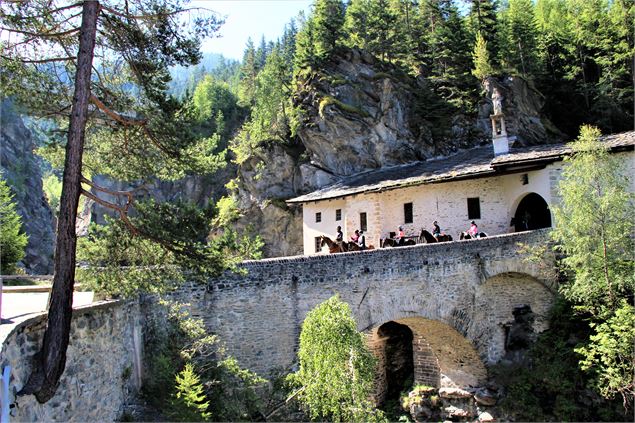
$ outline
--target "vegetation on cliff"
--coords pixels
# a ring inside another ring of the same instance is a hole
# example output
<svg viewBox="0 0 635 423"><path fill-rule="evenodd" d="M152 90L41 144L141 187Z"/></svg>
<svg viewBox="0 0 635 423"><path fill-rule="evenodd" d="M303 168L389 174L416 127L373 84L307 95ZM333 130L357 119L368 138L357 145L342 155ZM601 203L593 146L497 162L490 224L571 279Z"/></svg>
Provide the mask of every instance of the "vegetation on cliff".
<svg viewBox="0 0 635 423"><path fill-rule="evenodd" d="M21 219L17 212L10 189L0 173L0 275L5 275L14 274L16 270L16 264L25 256L25 250L28 240L27 235L23 232L22 227Z"/></svg>

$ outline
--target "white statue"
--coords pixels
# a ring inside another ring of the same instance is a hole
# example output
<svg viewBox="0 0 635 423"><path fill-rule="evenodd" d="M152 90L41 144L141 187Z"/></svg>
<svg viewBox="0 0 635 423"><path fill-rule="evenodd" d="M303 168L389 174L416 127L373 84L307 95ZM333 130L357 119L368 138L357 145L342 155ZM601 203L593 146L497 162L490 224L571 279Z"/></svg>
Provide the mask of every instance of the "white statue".
<svg viewBox="0 0 635 423"><path fill-rule="evenodd" d="M502 102L503 98L498 89L494 87L492 95L493 113L495 115L502 114Z"/></svg>

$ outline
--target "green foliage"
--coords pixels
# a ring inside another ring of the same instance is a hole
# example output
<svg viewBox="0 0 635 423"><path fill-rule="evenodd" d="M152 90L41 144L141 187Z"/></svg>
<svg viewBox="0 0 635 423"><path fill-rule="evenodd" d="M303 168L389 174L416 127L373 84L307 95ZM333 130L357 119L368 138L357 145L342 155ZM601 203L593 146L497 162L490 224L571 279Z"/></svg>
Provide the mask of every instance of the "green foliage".
<svg viewBox="0 0 635 423"><path fill-rule="evenodd" d="M509 69L525 76L534 76L540 68L540 64L538 58L537 46L538 32L534 12L534 6L532 0L510 0L508 6L501 15L503 38L500 43L501 49L501 62Z"/></svg>
<svg viewBox="0 0 635 423"><path fill-rule="evenodd" d="M369 400L372 390L375 366L375 358L366 347L363 335L356 330L356 325L348 305L335 296L320 304L308 313L302 327L298 357L300 364L299 370L288 377L289 382L298 389L297 399L308 408L312 418L327 419L331 421L382 421L383 415L374 409Z"/></svg>
<svg viewBox="0 0 635 423"><path fill-rule="evenodd" d="M548 331L541 333L529 351L530 362L528 366L501 363L491 367L490 372L495 381L504 387L506 394L499 404L504 411L512 415L519 421L629 421L629 417L619 401L605 400L587 389L589 375L581 370L579 363L580 356L576 352L576 345L589 339L591 330L587 322L576 314L571 304L559 297L551 312Z"/></svg>
<svg viewBox="0 0 635 423"><path fill-rule="evenodd" d="M490 59L487 43L479 31L477 34L476 42L473 53L473 58L474 68L471 73L480 80L483 81L488 77L493 76L495 72Z"/></svg>
<svg viewBox="0 0 635 423"><path fill-rule="evenodd" d="M78 240L78 261L86 265L77 270L78 277L87 287L111 296L130 297L142 292L163 293L175 287L183 281L186 273L189 280L204 280L228 268L234 268L235 264L245 259L259 258L263 244L261 239L249 230L241 234L230 228L223 229L232 212L232 206L225 201L220 205L223 217L215 218L215 208L212 204L203 210L188 202L158 203L151 200L136 203L137 216L124 220L110 220L107 226L91 225L88 237ZM213 229L225 231L221 236L209 237ZM133 226L131 231L127 224Z"/></svg>
<svg viewBox="0 0 635 423"><path fill-rule="evenodd" d="M183 421L187 422L194 421L206 421L210 420L211 414L208 410L209 404L204 393L204 388L191 363L186 363L184 369L176 375L176 392L172 400L170 414L177 421Z"/></svg>
<svg viewBox="0 0 635 423"><path fill-rule="evenodd" d="M239 218L241 215L235 200L233 197L222 197L216 204L216 217L214 221L216 226L227 226Z"/></svg>
<svg viewBox="0 0 635 423"><path fill-rule="evenodd" d="M567 160L558 189L562 200L560 205L554 209L557 225L552 231L552 237L557 243L557 248L565 255L561 262L570 279L560 288L563 295L575 304L578 311L589 315L594 333L586 344L576 350L583 355L582 368L595 375L594 385L605 397L611 397L617 393L621 394L625 405L632 406L633 394L633 358L635 354L635 327L632 323L634 313L632 300L635 289L635 261L633 255L635 245L632 236L635 230L635 220L634 195L629 190L630 182L626 175L623 163L608 153L607 148L598 141L600 133L596 128L586 126L581 128L580 138L570 145L574 153Z"/></svg>
<svg viewBox="0 0 635 423"><path fill-rule="evenodd" d="M232 141L230 147L235 156L236 163L241 164L254 156L263 145L270 142L287 143L292 137L291 129L293 112L290 99L292 70L291 64L287 62L278 47L274 47L267 59L263 69L256 76L252 101L253 105L250 118L243 126L238 134Z"/></svg>
<svg viewBox="0 0 635 423"><path fill-rule="evenodd" d="M619 305L620 299L634 294L635 268L633 258L634 244L631 235L635 229L634 195L629 191L630 183L623 164L597 140L600 134L597 129L585 126L581 128L580 138L571 145L574 154L566 160L558 192L562 199L560 206L554 208L556 223L552 236L565 256L563 264L572 277L570 282L563 287L563 293L569 299L582 305L590 313L601 316L607 306L610 310Z"/></svg>
<svg viewBox="0 0 635 423"><path fill-rule="evenodd" d="M43 188L44 193L46 197L48 203L55 216L57 216L59 212L59 207L62 187L62 183L55 173L51 172L42 178Z"/></svg>
<svg viewBox="0 0 635 423"><path fill-rule="evenodd" d="M227 83L217 79L208 73L195 88L192 100L199 121L207 123L206 128L210 133L224 134L226 126L232 129L238 116L237 100ZM229 121L229 125L225 125L225 121Z"/></svg>
<svg viewBox="0 0 635 423"><path fill-rule="evenodd" d="M590 324L594 331L588 344L575 350L584 357L580 364L582 369L589 372L593 375L593 385L604 398L612 398L616 395L621 395L625 407L632 407L632 401L635 390L633 375L635 374L635 308L624 299L620 306L615 309L605 321Z"/></svg>
<svg viewBox="0 0 635 423"><path fill-rule="evenodd" d="M318 109L319 110L319 114L323 119L324 115L324 111L327 106L333 105L337 107L341 110L350 113L358 115L364 118L366 117L370 117L370 114L367 112L354 106L344 103L331 96L324 96L320 101Z"/></svg>
<svg viewBox="0 0 635 423"><path fill-rule="evenodd" d="M148 355L148 376L144 384L144 394L152 404L168 414L172 420L189 421L211 420L220 421L253 420L252 416L259 410L261 405L255 392L256 387L261 387L266 381L252 372L241 368L233 357L228 355L218 337L208 334L201 320L191 318L184 304L160 301L161 308L157 308L157 313L151 316L148 329L146 351Z"/></svg>
<svg viewBox="0 0 635 423"><path fill-rule="evenodd" d="M28 237L22 230L21 218L16 210L16 206L13 200L13 196L1 173L0 175L0 274L13 274L16 270L16 264L25 256L25 249L28 241Z"/></svg>
<svg viewBox="0 0 635 423"><path fill-rule="evenodd" d="M320 60L326 59L333 51L342 33L342 28L344 21L344 15L345 7L342 0L316 0L314 6L314 10L312 16L316 57Z"/></svg>

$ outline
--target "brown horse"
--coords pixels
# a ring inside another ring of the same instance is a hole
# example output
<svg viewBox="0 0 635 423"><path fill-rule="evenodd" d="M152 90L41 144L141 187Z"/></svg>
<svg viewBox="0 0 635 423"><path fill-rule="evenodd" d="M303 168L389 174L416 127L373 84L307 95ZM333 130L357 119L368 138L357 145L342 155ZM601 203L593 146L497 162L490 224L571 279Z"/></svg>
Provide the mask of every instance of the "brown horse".
<svg viewBox="0 0 635 423"><path fill-rule="evenodd" d="M399 240L399 241L392 238L385 238L383 241L382 245L384 248L387 247L399 247L403 246L416 245L416 241L413 239L409 239L405 240L403 239Z"/></svg>
<svg viewBox="0 0 635 423"><path fill-rule="evenodd" d="M420 237L420 242L421 242L425 239L426 243L448 242L453 240L452 236L451 235L443 234L438 235L440 236L435 236L431 234L431 233L424 229L423 228Z"/></svg>
<svg viewBox="0 0 635 423"><path fill-rule="evenodd" d="M360 247L357 243L350 241L347 246L349 252L350 251L363 251L362 247ZM370 250L375 249L374 245L370 244L364 249L366 250Z"/></svg>
<svg viewBox="0 0 635 423"><path fill-rule="evenodd" d="M489 236L484 232L480 232L475 236L471 236L466 230L465 232L461 232L460 236L460 240L476 238L483 238Z"/></svg>
<svg viewBox="0 0 635 423"><path fill-rule="evenodd" d="M329 253L335 253L346 252L347 250L347 245L346 243L342 243L341 245L331 240L329 237L322 235L321 238L320 246L323 247L325 246L323 245L327 245L329 249Z"/></svg>

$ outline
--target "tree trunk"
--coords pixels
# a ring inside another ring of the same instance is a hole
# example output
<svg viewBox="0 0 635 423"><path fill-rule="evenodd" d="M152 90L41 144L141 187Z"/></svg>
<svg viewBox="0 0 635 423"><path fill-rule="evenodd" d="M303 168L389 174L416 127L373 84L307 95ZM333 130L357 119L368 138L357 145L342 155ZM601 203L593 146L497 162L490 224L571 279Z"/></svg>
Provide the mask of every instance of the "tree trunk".
<svg viewBox="0 0 635 423"><path fill-rule="evenodd" d="M76 257L76 240L75 225L81 186L80 181L85 130L88 114L93 55L95 43L97 19L100 8L99 1L85 1L83 5L82 21L75 79L75 88L70 119L58 224L55 256L54 279L48 309L48 319L42 349L34 358L34 367L27 384L19 394L34 394L40 403L44 403L53 397L65 367L66 353L69 341Z"/></svg>

